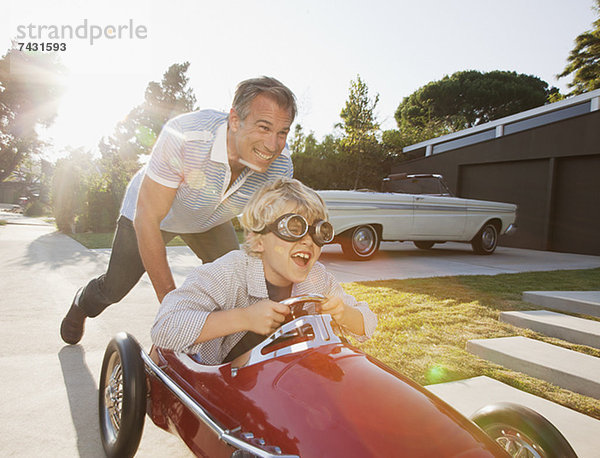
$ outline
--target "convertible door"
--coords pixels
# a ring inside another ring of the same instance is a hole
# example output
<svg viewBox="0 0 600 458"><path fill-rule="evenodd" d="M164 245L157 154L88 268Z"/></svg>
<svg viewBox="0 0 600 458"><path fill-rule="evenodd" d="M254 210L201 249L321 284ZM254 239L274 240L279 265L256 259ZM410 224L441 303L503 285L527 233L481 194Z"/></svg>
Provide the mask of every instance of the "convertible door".
<svg viewBox="0 0 600 458"><path fill-rule="evenodd" d="M413 195L414 213L413 235L417 241L421 238L437 239L441 241L446 240L455 240L460 239L464 232L466 220L466 204L464 200L459 198L435 196L423 195Z"/></svg>

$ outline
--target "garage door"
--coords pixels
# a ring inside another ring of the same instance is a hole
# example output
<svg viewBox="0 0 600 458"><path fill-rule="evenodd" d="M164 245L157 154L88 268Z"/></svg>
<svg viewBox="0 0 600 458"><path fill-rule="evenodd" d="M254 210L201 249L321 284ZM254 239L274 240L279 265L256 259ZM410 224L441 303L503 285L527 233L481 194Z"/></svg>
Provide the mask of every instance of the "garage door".
<svg viewBox="0 0 600 458"><path fill-rule="evenodd" d="M546 202L548 190L549 166L549 160L532 160L525 161L461 165L459 175L459 192L461 197L513 203L518 205L517 223L518 229L514 235L501 238L500 243L506 246L545 249L546 239L545 231L547 206Z"/></svg>
<svg viewBox="0 0 600 458"><path fill-rule="evenodd" d="M557 162L557 170L555 194L555 202L551 230L551 250L578 253L600 255L600 155L582 157L562 158Z"/></svg>

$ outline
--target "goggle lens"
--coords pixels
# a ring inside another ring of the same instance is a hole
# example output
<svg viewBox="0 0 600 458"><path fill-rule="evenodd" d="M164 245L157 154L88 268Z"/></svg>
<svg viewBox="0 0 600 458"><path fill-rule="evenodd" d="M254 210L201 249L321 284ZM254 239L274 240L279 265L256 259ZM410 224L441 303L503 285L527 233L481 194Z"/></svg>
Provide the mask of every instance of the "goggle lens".
<svg viewBox="0 0 600 458"><path fill-rule="evenodd" d="M306 234L308 227L308 223L302 216L298 215L290 215L290 216L280 221L278 228L282 233L287 232L290 236L295 237L301 238Z"/></svg>
<svg viewBox="0 0 600 458"><path fill-rule="evenodd" d="M321 246L332 241L334 237L334 231L333 226L329 222L321 220L311 227L311 236L316 243Z"/></svg>

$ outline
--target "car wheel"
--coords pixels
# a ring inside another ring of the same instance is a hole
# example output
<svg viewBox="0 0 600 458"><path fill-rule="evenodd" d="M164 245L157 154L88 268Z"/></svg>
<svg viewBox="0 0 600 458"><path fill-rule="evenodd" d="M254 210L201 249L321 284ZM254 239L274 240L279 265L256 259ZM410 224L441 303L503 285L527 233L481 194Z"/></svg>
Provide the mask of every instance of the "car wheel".
<svg viewBox="0 0 600 458"><path fill-rule="evenodd" d="M577 456L568 442L556 427L549 422L545 417L526 407L509 403L499 403L485 407L474 414L471 419L491 437L512 457L568 458Z"/></svg>
<svg viewBox="0 0 600 458"><path fill-rule="evenodd" d="M471 242L474 251L478 254L484 255L488 255L492 254L495 250L497 246L498 240L498 230L496 226L492 223L487 222L477 234Z"/></svg>
<svg viewBox="0 0 600 458"><path fill-rule="evenodd" d="M102 444L108 457L132 457L137 450L142 434L145 416L147 387L146 382L144 364L141 358L141 350L139 345L133 337L125 333L118 333L109 343L106 349L103 361L99 385L99 422Z"/></svg>
<svg viewBox="0 0 600 458"><path fill-rule="evenodd" d="M416 247L420 249L425 250L431 249L434 245L436 243L429 241L416 241L414 242L413 242Z"/></svg>
<svg viewBox="0 0 600 458"><path fill-rule="evenodd" d="M367 260L373 257L379 248L380 244L380 239L378 231L371 225L363 225L355 228L350 231L350 235L342 240L342 249L344 254L349 258L355 260Z"/></svg>

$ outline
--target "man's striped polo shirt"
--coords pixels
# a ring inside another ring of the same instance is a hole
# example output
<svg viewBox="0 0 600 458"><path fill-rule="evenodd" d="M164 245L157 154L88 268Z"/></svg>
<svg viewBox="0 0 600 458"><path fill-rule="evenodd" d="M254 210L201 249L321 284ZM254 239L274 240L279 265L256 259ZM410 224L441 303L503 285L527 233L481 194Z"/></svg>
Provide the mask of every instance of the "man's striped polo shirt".
<svg viewBox="0 0 600 458"><path fill-rule="evenodd" d="M204 232L231 219L241 213L248 200L263 184L283 176L292 177L293 167L289 151L286 147L280 155L270 166L266 172L260 173L245 168L229 189L227 189L232 174L227 159L227 128L228 114L211 110L203 110L181 115L167 122L158 138L151 155L149 163L135 175L128 186L121 210L122 215L133 220L138 193L144 175L164 186L177 189L176 196L169 212L160 225L162 230L177 233L191 233Z"/></svg>

